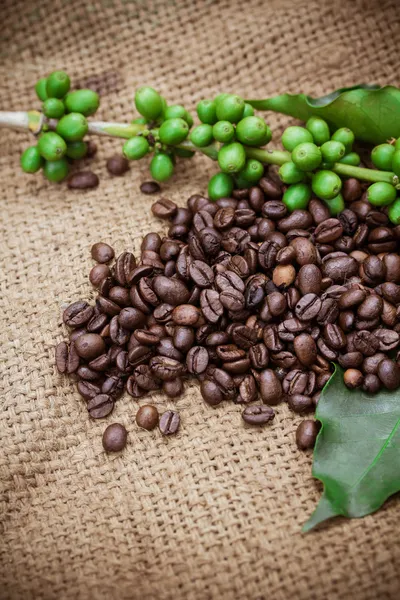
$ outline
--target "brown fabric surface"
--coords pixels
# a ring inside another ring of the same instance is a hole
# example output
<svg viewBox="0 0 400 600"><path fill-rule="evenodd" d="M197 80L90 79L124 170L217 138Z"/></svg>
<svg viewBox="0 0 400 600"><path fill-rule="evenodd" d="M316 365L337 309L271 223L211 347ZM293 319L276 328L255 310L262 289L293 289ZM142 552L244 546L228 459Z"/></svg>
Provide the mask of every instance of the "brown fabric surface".
<svg viewBox="0 0 400 600"><path fill-rule="evenodd" d="M184 397L172 403L157 393L152 399L159 409L176 406L183 420L179 435L171 439L137 429L133 420L138 405L149 401L122 398L108 421L91 422L71 380L56 373L53 346L66 335L60 317L62 306L80 298L94 298L87 276L91 265L90 246L98 240L108 241L119 252L127 248L138 251L142 235L151 230L164 231L166 225L150 216L151 199L138 192L139 183L149 177L145 162L136 163L123 178L110 178L104 160L122 145L118 140L99 139L99 153L91 165L101 178L100 188L86 193L68 191L65 185L48 184L42 177L21 174L18 155L29 143L29 135L0 130L0 191L1 213L0 246L0 399L0 599L86 600L117 599L323 599L381 600L398 598L400 546L398 531L399 502L394 498L377 514L353 521L337 520L325 529L303 536L299 530L319 499L320 487L311 478L311 455L297 451L293 437L299 419L280 406L272 426L259 429L243 426L239 407L226 403L214 409L203 404L196 384L188 385ZM170 100L194 109L197 101L221 91L234 91L245 96L262 97L285 91L318 94L363 81L397 84L400 29L398 0L342 0L154 1L2 0L0 56L0 110L39 108L33 88L37 79L57 68L66 68L75 82L83 84L89 79L104 91L98 117L107 120L130 120L135 86L152 84ZM174 179L162 188L167 196L182 205L191 193L203 192L214 167L206 158L182 162ZM107 456L102 450L101 435L108 422L121 421L129 431L129 445L121 455ZM288 119L270 114L268 121L276 132Z"/></svg>

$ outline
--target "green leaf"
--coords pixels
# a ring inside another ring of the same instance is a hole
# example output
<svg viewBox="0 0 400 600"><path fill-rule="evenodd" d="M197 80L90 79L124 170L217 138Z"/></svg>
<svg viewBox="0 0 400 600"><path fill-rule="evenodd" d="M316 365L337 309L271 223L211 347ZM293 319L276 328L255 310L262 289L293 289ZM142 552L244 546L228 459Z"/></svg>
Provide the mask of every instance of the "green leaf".
<svg viewBox="0 0 400 600"><path fill-rule="evenodd" d="M320 523L334 516L361 517L377 510L393 494L400 491L400 400L399 393L385 390L373 396L368 395L358 390L351 391L343 384L343 369L336 367L335 372L325 387L317 407L316 417L322 424L314 452L313 476L324 483L324 493L317 508L303 528L304 533Z"/></svg>
<svg viewBox="0 0 400 600"><path fill-rule="evenodd" d="M314 98L301 94L294 95L284 94L263 100L245 100L255 108L261 110L270 110L283 113L306 121L312 116L318 116L326 120L333 130L342 127L349 127L354 133L357 139L375 144L383 143L392 137L396 138L400 137L400 89L392 86L381 87L373 85L363 84L349 88L342 88L324 97Z"/></svg>

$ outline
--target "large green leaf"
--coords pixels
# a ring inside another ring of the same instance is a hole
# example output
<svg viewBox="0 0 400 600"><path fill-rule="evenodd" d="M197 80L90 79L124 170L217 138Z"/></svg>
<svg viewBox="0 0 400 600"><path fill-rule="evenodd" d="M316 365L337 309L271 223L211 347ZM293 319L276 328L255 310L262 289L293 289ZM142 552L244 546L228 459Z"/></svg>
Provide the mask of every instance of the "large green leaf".
<svg viewBox="0 0 400 600"><path fill-rule="evenodd" d="M320 523L334 516L361 517L377 510L388 497L400 490L400 393L384 390L373 397L358 390L349 391L343 383L343 370L338 367L324 389L317 407L316 417L322 424L314 452L313 475L324 483L323 495L315 511L304 526L302 531L308 531Z"/></svg>
<svg viewBox="0 0 400 600"><path fill-rule="evenodd" d="M358 86L340 89L324 97L314 98L301 94L294 95L284 94L263 100L246 100L255 108L261 110L270 110L283 113L305 121L313 115L323 117L334 130L340 127L348 127L353 130L357 139L375 144L382 143L393 137L400 138L400 89L392 86L381 87L363 84Z"/></svg>

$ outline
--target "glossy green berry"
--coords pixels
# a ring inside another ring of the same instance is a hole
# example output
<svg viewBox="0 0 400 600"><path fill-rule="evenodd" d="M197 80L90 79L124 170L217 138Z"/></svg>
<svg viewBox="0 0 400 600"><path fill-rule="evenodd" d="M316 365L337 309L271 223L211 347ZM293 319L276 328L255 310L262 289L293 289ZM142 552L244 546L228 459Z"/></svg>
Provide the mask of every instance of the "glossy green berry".
<svg viewBox="0 0 400 600"><path fill-rule="evenodd" d="M136 136L129 139L124 143L123 148L123 153L125 157L129 160L138 160L144 157L149 151L150 147L147 139L142 136Z"/></svg>
<svg viewBox="0 0 400 600"><path fill-rule="evenodd" d="M281 140L284 148L290 152L292 152L297 145L304 143L313 143L313 137L311 133L306 129L302 127L298 126L290 126L283 132Z"/></svg>
<svg viewBox="0 0 400 600"><path fill-rule="evenodd" d="M159 135L161 143L169 145L176 145L182 142L187 136L189 131L189 127L187 123L181 118L172 118L163 122L159 130Z"/></svg>
<svg viewBox="0 0 400 600"><path fill-rule="evenodd" d="M186 114L186 109L181 105L170 105L172 106L167 106L167 107L163 113L164 120L172 119L176 118L180 118L185 120Z"/></svg>
<svg viewBox="0 0 400 600"><path fill-rule="evenodd" d="M242 171L240 171L240 177L244 180L246 180L251 183L257 183L264 174L264 167L262 163L255 159L248 159L246 162L244 167Z"/></svg>
<svg viewBox="0 0 400 600"><path fill-rule="evenodd" d="M253 186L255 182L251 182L243 176L243 171L235 175L235 188L242 189L247 189Z"/></svg>
<svg viewBox="0 0 400 600"><path fill-rule="evenodd" d="M190 139L194 145L201 148L207 146L211 144L214 138L213 133L213 127L208 124L201 124L193 129L190 135Z"/></svg>
<svg viewBox="0 0 400 600"><path fill-rule="evenodd" d="M400 149L399 149L395 151L395 152L392 159L391 169L400 179Z"/></svg>
<svg viewBox="0 0 400 600"><path fill-rule="evenodd" d="M217 102L217 106L216 111L218 120L223 120L228 121L232 123L237 123L242 119L244 108L244 100L240 97L236 95L228 94L225 98L221 99Z"/></svg>
<svg viewBox="0 0 400 600"><path fill-rule="evenodd" d="M193 126L194 122L192 115L187 111L186 110L184 120L186 121L190 129Z"/></svg>
<svg viewBox="0 0 400 600"><path fill-rule="evenodd" d="M172 176L174 168L173 162L170 156L167 154L160 152L153 157L150 164L150 171L153 178L154 179L161 182L168 180Z"/></svg>
<svg viewBox="0 0 400 600"><path fill-rule="evenodd" d="M20 160L21 167L24 172L29 173L35 173L40 170L44 163L44 161L41 155L37 146L31 146L26 149L22 154Z"/></svg>
<svg viewBox="0 0 400 600"><path fill-rule="evenodd" d="M314 116L307 121L306 125L306 129L312 134L313 140L316 145L321 146L330 140L330 132L329 127L326 121L318 117Z"/></svg>
<svg viewBox="0 0 400 600"><path fill-rule="evenodd" d="M400 150L400 138L398 138L395 143L394 145L396 150Z"/></svg>
<svg viewBox="0 0 400 600"><path fill-rule="evenodd" d="M387 171L392 171L392 162L393 156L396 150L394 146L390 144L385 143L374 147L371 153L371 159L375 167L380 170Z"/></svg>
<svg viewBox="0 0 400 600"><path fill-rule="evenodd" d="M346 153L351 152L352 146L355 140L354 133L348 128L344 127L337 130L332 136L332 140L341 142L346 148Z"/></svg>
<svg viewBox="0 0 400 600"><path fill-rule="evenodd" d="M389 183L383 182L377 182L368 187L367 193L367 201L374 206L386 206L393 203L395 201L397 193L395 187Z"/></svg>
<svg viewBox="0 0 400 600"><path fill-rule="evenodd" d="M57 98L61 99L67 94L70 88L70 79L68 75L65 71L55 71L48 76L46 86L46 90L48 98Z"/></svg>
<svg viewBox="0 0 400 600"><path fill-rule="evenodd" d="M230 197L232 193L233 189L233 180L228 174L224 173L218 173L211 178L208 185L208 195L211 200L215 201L219 199L225 197Z"/></svg>
<svg viewBox="0 0 400 600"><path fill-rule="evenodd" d="M43 172L45 176L49 181L54 182L60 182L66 178L68 174L69 168L67 160L63 157L62 159L50 162L46 161L43 168Z"/></svg>
<svg viewBox="0 0 400 600"><path fill-rule="evenodd" d="M340 213L345 209L345 205L343 197L341 193L339 193L335 198L328 200L324 200L324 202L328 207L331 215L334 216L338 215Z"/></svg>
<svg viewBox="0 0 400 600"><path fill-rule="evenodd" d="M311 197L311 188L308 184L304 183L297 183L288 187L283 196L283 202L290 212L292 212L295 210L301 210L307 208L309 201Z"/></svg>
<svg viewBox="0 0 400 600"><path fill-rule="evenodd" d="M313 143L306 142L300 144L296 146L292 152L292 160L299 169L305 171L312 171L316 169L321 164L322 160L322 156L320 148Z"/></svg>
<svg viewBox="0 0 400 600"><path fill-rule="evenodd" d="M35 90L37 95L39 99L43 102L48 98L46 89L47 83L47 78L42 78L36 83L35 88Z"/></svg>
<svg viewBox="0 0 400 600"><path fill-rule="evenodd" d="M135 96L135 104L136 108L141 115L145 117L149 120L154 120L158 118L161 114L163 110L163 104L161 96L159 95L157 91L150 87L141 87L136 91Z"/></svg>
<svg viewBox="0 0 400 600"><path fill-rule="evenodd" d="M137 118L132 120L131 123L134 124L139 124L146 125L148 121L147 120L145 117L139 117Z"/></svg>
<svg viewBox="0 0 400 600"><path fill-rule="evenodd" d="M227 173L236 173L240 171L244 168L246 160L246 156L245 151L241 143L234 142L226 145L221 148L218 153L218 163L220 168L222 172Z"/></svg>
<svg viewBox="0 0 400 600"><path fill-rule="evenodd" d="M216 101L206 99L199 102L196 109L198 117L202 123L210 125L214 125L218 119L216 113Z"/></svg>
<svg viewBox="0 0 400 600"><path fill-rule="evenodd" d="M243 114L242 118L245 118L250 116L254 116L254 109L250 104L246 103L245 102Z"/></svg>
<svg viewBox="0 0 400 600"><path fill-rule="evenodd" d="M193 151L188 150L184 148L175 147L174 150L175 155L181 158L192 158L196 153Z"/></svg>
<svg viewBox="0 0 400 600"><path fill-rule="evenodd" d="M55 161L61 159L65 155L67 148L66 142L64 140L61 136L54 132L47 132L42 134L38 141L37 147L40 154L46 161Z"/></svg>
<svg viewBox="0 0 400 600"><path fill-rule="evenodd" d="M355 166L359 166L361 162L361 159L359 155L355 152L349 152L349 153L345 155L342 159L340 159L339 163L344 164Z"/></svg>
<svg viewBox="0 0 400 600"><path fill-rule="evenodd" d="M305 173L299 169L292 161L290 161L285 163L280 167L279 171L279 175L282 181L286 184L292 184L299 183L303 181L305 177Z"/></svg>
<svg viewBox="0 0 400 600"><path fill-rule="evenodd" d="M323 161L330 163L337 162L344 157L346 151L345 146L340 142L332 140L326 142L321 146L321 150Z"/></svg>
<svg viewBox="0 0 400 600"><path fill-rule="evenodd" d="M67 94L65 101L67 112L80 113L87 117L96 113L100 103L99 95L95 91L88 89L80 89Z"/></svg>
<svg viewBox="0 0 400 600"><path fill-rule="evenodd" d="M233 125L228 121L218 121L213 127L213 137L218 141L222 143L226 143L230 142L233 138L235 134L235 130Z"/></svg>
<svg viewBox="0 0 400 600"><path fill-rule="evenodd" d="M225 93L221 93L214 98L214 103L215 101L216 105L221 101L225 99L226 97L230 95L231 94Z"/></svg>
<svg viewBox="0 0 400 600"><path fill-rule="evenodd" d="M73 159L80 159L86 156L87 150L87 143L83 141L74 141L76 142L71 142L67 144L67 147L66 156Z"/></svg>
<svg viewBox="0 0 400 600"><path fill-rule="evenodd" d="M246 145L253 146L257 146L264 145L267 138L269 142L272 136L268 126L262 118L254 116L249 116L240 120L236 128L236 136L239 141Z"/></svg>
<svg viewBox="0 0 400 600"><path fill-rule="evenodd" d="M338 195L341 190L342 186L342 182L339 176L335 173L329 170L320 170L312 177L312 190L317 197L324 200L329 200L334 198Z"/></svg>
<svg viewBox="0 0 400 600"><path fill-rule="evenodd" d="M42 111L46 117L51 118L58 119L63 116L65 111L65 107L63 101L59 99L55 98L49 98L45 100L42 106Z"/></svg>
<svg viewBox="0 0 400 600"><path fill-rule="evenodd" d="M68 142L79 141L83 139L86 134L88 130L88 123L86 119L82 114L78 113L69 113L61 118L58 123L56 127L56 132Z"/></svg>
<svg viewBox="0 0 400 600"><path fill-rule="evenodd" d="M388 215L391 222L395 225L399 225L400 223L400 198L398 198L389 206L388 211Z"/></svg>

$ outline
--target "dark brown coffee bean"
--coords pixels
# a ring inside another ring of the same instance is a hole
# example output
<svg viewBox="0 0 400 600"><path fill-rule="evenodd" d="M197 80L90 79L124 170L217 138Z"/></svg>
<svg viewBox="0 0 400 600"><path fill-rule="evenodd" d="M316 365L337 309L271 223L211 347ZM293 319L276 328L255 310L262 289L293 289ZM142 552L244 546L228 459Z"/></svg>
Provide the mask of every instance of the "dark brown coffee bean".
<svg viewBox="0 0 400 600"><path fill-rule="evenodd" d="M165 303L175 306L186 303L190 297L190 293L189 291L183 282L177 279L171 279L159 274L153 280L153 288L158 297Z"/></svg>
<svg viewBox="0 0 400 600"><path fill-rule="evenodd" d="M75 348L78 355L86 360L92 359L105 352L105 346L103 338L97 334L88 333L79 337L75 343Z"/></svg>
<svg viewBox="0 0 400 600"><path fill-rule="evenodd" d="M321 301L319 297L315 294L309 294L305 295L300 299L295 308L295 313L297 317L301 320L306 321L313 319L317 316L320 311L321 307Z"/></svg>
<svg viewBox="0 0 400 600"><path fill-rule="evenodd" d="M121 307L117 304L109 299L102 296L99 296L96 300L96 306L100 312L105 314L111 317L118 315L121 311Z"/></svg>
<svg viewBox="0 0 400 600"><path fill-rule="evenodd" d="M338 325L329 323L324 326L323 333L323 337L327 345L334 350L340 350L346 346L346 336Z"/></svg>
<svg viewBox="0 0 400 600"><path fill-rule="evenodd" d="M310 240L302 237L297 237L291 241L290 244L294 249L296 253L296 260L298 265L302 266L308 264L316 264L318 261L318 255L317 250Z"/></svg>
<svg viewBox="0 0 400 600"><path fill-rule="evenodd" d="M263 333L263 339L264 343L268 350L274 353L280 352L284 347L284 345L280 339L278 332L278 326L276 325L265 326Z"/></svg>
<svg viewBox="0 0 400 600"><path fill-rule="evenodd" d="M153 273L153 267L150 265L142 265L135 268L128 274L127 280L127 284L130 286L138 284L141 278L149 276Z"/></svg>
<svg viewBox="0 0 400 600"><path fill-rule="evenodd" d="M339 356L338 361L341 367L345 369L354 368L358 368L362 366L364 358L361 352L350 352L340 355Z"/></svg>
<svg viewBox="0 0 400 600"><path fill-rule="evenodd" d="M157 345L160 341L160 336L153 332L143 329L138 329L134 331L134 335L140 345L147 346L152 346Z"/></svg>
<svg viewBox="0 0 400 600"><path fill-rule="evenodd" d="M102 379L102 374L84 365L81 365L76 372L79 378L86 381L94 382L98 382Z"/></svg>
<svg viewBox="0 0 400 600"><path fill-rule="evenodd" d="M195 260L190 264L189 269L190 276L195 283L197 285L202 288L208 287L213 283L214 279L214 274L211 268L203 261ZM180 300L183 302L185 300Z"/></svg>
<svg viewBox="0 0 400 600"><path fill-rule="evenodd" d="M249 358L253 369L264 369L268 366L269 358L268 350L264 343L259 343L252 346L249 350Z"/></svg>
<svg viewBox="0 0 400 600"><path fill-rule="evenodd" d="M169 199L165 198L161 198L152 205L151 210L154 216L163 219L167 219L172 217L176 214L177 210L177 205Z"/></svg>
<svg viewBox="0 0 400 600"><path fill-rule="evenodd" d="M241 278L235 273L232 271L228 270L222 273L221 273L216 276L215 282L217 289L221 292L228 289L233 289L243 294L245 290L245 285Z"/></svg>
<svg viewBox="0 0 400 600"><path fill-rule="evenodd" d="M366 291L361 289L350 289L342 294L339 299L338 305L341 310L346 310L359 305L365 300L366 296Z"/></svg>
<svg viewBox="0 0 400 600"><path fill-rule="evenodd" d="M317 351L316 345L314 339L308 334L304 333L297 336L294 340L294 349L297 357L302 364L306 366L309 366L315 362Z"/></svg>
<svg viewBox="0 0 400 600"><path fill-rule="evenodd" d="M337 301L332 298L326 298L322 301L320 310L317 316L317 320L318 324L323 325L334 323L337 319L339 314L339 310Z"/></svg>
<svg viewBox="0 0 400 600"><path fill-rule="evenodd" d="M275 373L271 369L267 369L261 372L260 381L260 391L263 402L270 405L277 405L282 399L283 394L282 389L282 385Z"/></svg>
<svg viewBox="0 0 400 600"><path fill-rule="evenodd" d="M87 406L88 411L91 418L95 419L99 418L103 418L109 415L112 411L114 407L114 403L112 399L109 395L105 394L98 394L89 400Z"/></svg>
<svg viewBox="0 0 400 600"><path fill-rule="evenodd" d="M88 401L100 393L101 389L97 384L87 381L80 381L77 385L77 389L79 393L84 399L84 400Z"/></svg>
<svg viewBox="0 0 400 600"><path fill-rule="evenodd" d="M172 312L172 318L173 322L177 325L192 326L196 326L200 322L201 314L200 309L192 305L188 304L182 304L174 308Z"/></svg>
<svg viewBox="0 0 400 600"><path fill-rule="evenodd" d="M169 411L164 412L160 419L159 424L159 428L162 435L171 435L176 434L178 430L180 425L180 417L178 412L173 411L169 410Z"/></svg>
<svg viewBox="0 0 400 600"><path fill-rule="evenodd" d="M364 378L364 379L362 387L363 391L370 394L376 394L381 388L381 383L377 375L371 374L367 374Z"/></svg>
<svg viewBox="0 0 400 600"><path fill-rule="evenodd" d="M320 427L320 423L316 421L310 420L303 420L299 425L296 431L296 443L299 449L302 450L310 449L314 447Z"/></svg>
<svg viewBox="0 0 400 600"><path fill-rule="evenodd" d="M234 343L240 348L246 350L253 346L257 341L257 332L245 325L238 325L233 331L232 336Z"/></svg>
<svg viewBox="0 0 400 600"><path fill-rule="evenodd" d="M138 328L143 326L146 318L144 313L135 308L131 307L127 307L122 309L118 316L120 326L127 330L132 331Z"/></svg>
<svg viewBox="0 0 400 600"><path fill-rule="evenodd" d="M281 198L282 194L282 190L280 185L276 182L269 178L264 176L259 180L258 184L264 193L267 198L273 198L271 199Z"/></svg>
<svg viewBox="0 0 400 600"><path fill-rule="evenodd" d="M135 258L133 254L129 252L123 252L117 259L115 264L114 271L114 276L115 278L121 286L131 285L132 283L131 276L132 272L136 267L136 262Z"/></svg>
<svg viewBox="0 0 400 600"><path fill-rule="evenodd" d="M355 350L361 352L365 356L371 356L375 354L379 349L380 343L378 339L374 334L369 331L365 330L361 330L356 332L353 339L353 343Z"/></svg>
<svg viewBox="0 0 400 600"><path fill-rule="evenodd" d="M328 254L328 260L323 263L322 270L324 276L332 279L336 283L340 283L347 280L358 273L358 264L356 260L350 256L346 256L346 255L335 258L330 258Z"/></svg>
<svg viewBox="0 0 400 600"><path fill-rule="evenodd" d="M126 173L129 169L129 161L124 157L120 155L114 155L109 158L106 163L106 166L109 173L116 176L120 176Z"/></svg>
<svg viewBox="0 0 400 600"><path fill-rule="evenodd" d="M262 207L262 213L267 219L271 219L273 221L279 221L283 220L287 213L287 209L282 201L274 200L265 203Z"/></svg>
<svg viewBox="0 0 400 600"><path fill-rule="evenodd" d="M112 400L116 401L123 395L124 389L124 381L120 376L114 375L107 378L103 383L101 389L101 393L110 396Z"/></svg>
<svg viewBox="0 0 400 600"><path fill-rule="evenodd" d="M227 344L216 347L216 351L218 358L224 362L230 362L241 359L246 357L246 352L242 349L238 348L235 344Z"/></svg>
<svg viewBox="0 0 400 600"><path fill-rule="evenodd" d="M222 368L229 373L233 375L242 374L247 373L250 367L250 360L247 358L242 358L231 362L225 362L222 364Z"/></svg>
<svg viewBox="0 0 400 600"><path fill-rule="evenodd" d="M343 380L346 386L350 389L354 389L362 386L363 382L363 374L358 369L350 368L345 371L343 376Z"/></svg>
<svg viewBox="0 0 400 600"><path fill-rule="evenodd" d="M342 236L343 232L343 227L339 219L331 218L319 224L315 230L314 235L316 242L323 244L328 244L333 242Z"/></svg>
<svg viewBox="0 0 400 600"><path fill-rule="evenodd" d="M99 287L103 280L110 276L110 269L107 265L103 264L96 264L91 270L89 276L90 281L95 288Z"/></svg>
<svg viewBox="0 0 400 600"><path fill-rule="evenodd" d="M353 202L357 200L361 197L362 191L362 187L360 183L357 179L353 178L347 178L343 183L342 189L341 191L345 202Z"/></svg>
<svg viewBox="0 0 400 600"><path fill-rule="evenodd" d="M97 175L91 171L81 171L73 174L69 177L67 181L67 185L69 189L79 189L81 190L94 188L99 185L99 179Z"/></svg>
<svg viewBox="0 0 400 600"><path fill-rule="evenodd" d="M283 381L282 385L284 393L289 395L300 394L304 394L308 395L307 393L309 385L308 377L309 377L307 373L299 369L295 369L288 372Z"/></svg>
<svg viewBox="0 0 400 600"><path fill-rule="evenodd" d="M153 351L149 348L145 346L140 346L140 345L130 349L128 353L128 357L129 361L133 368L141 364L147 363L153 355Z"/></svg>
<svg viewBox="0 0 400 600"><path fill-rule="evenodd" d="M150 363L149 363L151 370L155 377L163 381L173 380L182 375L184 367L181 363L176 360L167 357L161 356L157 356L150 359Z"/></svg>
<svg viewBox="0 0 400 600"><path fill-rule="evenodd" d="M143 239L141 245L141 250L142 252L148 250L154 251L155 252L159 252L162 244L161 238L160 238L159 234L153 232L146 234Z"/></svg>
<svg viewBox="0 0 400 600"><path fill-rule="evenodd" d="M379 351L384 352L388 352L395 349L398 345L400 340L400 335L395 331L390 330L388 329L383 328L379 329L376 329L372 332L379 342Z"/></svg>
<svg viewBox="0 0 400 600"><path fill-rule="evenodd" d="M363 362L362 367L363 372L367 374L377 374L379 364L382 360L386 359L386 355L381 352L379 352L371 356L366 357Z"/></svg>
<svg viewBox="0 0 400 600"><path fill-rule="evenodd" d="M256 383L254 377L249 374L245 375L239 385L239 403L248 403L256 400L258 394L257 389Z"/></svg>
<svg viewBox="0 0 400 600"><path fill-rule="evenodd" d="M126 307L130 305L130 299L129 290L121 286L113 286L110 290L108 296L109 299L117 304L122 307Z"/></svg>
<svg viewBox="0 0 400 600"><path fill-rule="evenodd" d="M321 291L321 285L322 275L320 269L316 265L312 264L308 264L301 267L298 273L297 285L300 291L303 295L310 294L310 293L319 295Z"/></svg>
<svg viewBox="0 0 400 600"><path fill-rule="evenodd" d="M160 340L160 342L156 348L156 354L170 358L179 362L183 361L183 354L174 346L172 337L165 337Z"/></svg>
<svg viewBox="0 0 400 600"><path fill-rule="evenodd" d="M159 415L158 411L156 407L152 405L145 405L140 407L135 417L136 423L140 428L147 430L152 430L158 425L159 421Z"/></svg>
<svg viewBox="0 0 400 600"><path fill-rule="evenodd" d="M249 264L244 257L239 255L234 255L227 265L228 271L231 271L237 274L240 278L244 279L248 277L250 274ZM254 250L250 249L246 249L244 254L254 253L254 264L257 265L257 254ZM253 254L250 255L253 256Z"/></svg>
<svg viewBox="0 0 400 600"><path fill-rule="evenodd" d="M278 326L278 334L280 339L286 341L293 341L298 333L303 331L308 327L307 323L296 318L289 318L281 322ZM265 336L264 339L265 342Z"/></svg>
<svg viewBox="0 0 400 600"><path fill-rule="evenodd" d="M212 406L218 405L224 398L223 394L220 388L217 383L209 379L205 379L201 382L200 391L202 396L206 403Z"/></svg>
<svg viewBox="0 0 400 600"><path fill-rule="evenodd" d="M383 297L388 301L396 305L400 303L400 285L390 282L386 282L382 284L381 289Z"/></svg>
<svg viewBox="0 0 400 600"><path fill-rule="evenodd" d="M214 290L202 290L200 297L200 304L202 312L205 318L211 323L216 323L223 314L223 306L221 302L219 293Z"/></svg>
<svg viewBox="0 0 400 600"><path fill-rule="evenodd" d="M274 410L270 406L264 405L254 405L246 407L242 413L242 417L245 422L251 425L263 425L273 420L275 416Z"/></svg>
<svg viewBox="0 0 400 600"><path fill-rule="evenodd" d="M102 444L105 451L109 453L112 452L118 452L124 449L126 445L127 441L127 431L123 425L118 423L113 423L106 428L103 434L102 439Z"/></svg>
<svg viewBox="0 0 400 600"><path fill-rule="evenodd" d="M381 297L377 295L369 295L360 305L357 310L357 314L358 318L364 319L371 320L381 315L383 308L383 301Z"/></svg>
<svg viewBox="0 0 400 600"><path fill-rule="evenodd" d="M177 326L174 331L173 340L175 347L179 350L183 352L187 353L194 344L195 336L193 329L189 327Z"/></svg>
<svg viewBox="0 0 400 600"><path fill-rule="evenodd" d="M337 359L338 355L338 351L331 348L326 344L323 338L319 338L317 342L318 351L326 360L330 361L334 361Z"/></svg>
<svg viewBox="0 0 400 600"><path fill-rule="evenodd" d="M182 379L178 378L170 381L164 381L162 387L163 392L170 398L174 398L178 397L182 395L184 390Z"/></svg>
<svg viewBox="0 0 400 600"><path fill-rule="evenodd" d="M288 405L290 409L294 412L298 414L303 414L310 411L314 407L314 403L311 397L300 394L296 394L288 396Z"/></svg>
<svg viewBox="0 0 400 600"><path fill-rule="evenodd" d="M149 391L153 391L159 389L161 383L153 375L148 365L142 364L135 368L134 372L134 376L138 386L144 390Z"/></svg>
<svg viewBox="0 0 400 600"><path fill-rule="evenodd" d="M79 365L79 357L76 352L74 343L71 344L72 351L72 355L70 358L70 348L67 343L63 341L58 344L55 351L56 365L59 373L64 373L68 372L73 373L78 369ZM68 371L68 367L72 368L72 370Z"/></svg>
<svg viewBox="0 0 400 600"><path fill-rule="evenodd" d="M63 321L67 326L72 328L76 328L80 327L85 324L90 320L93 315L94 309L87 302L83 301L77 301L72 304L66 308L63 314Z"/></svg>
<svg viewBox="0 0 400 600"><path fill-rule="evenodd" d="M271 363L281 368L287 369L296 368L300 366L300 364L295 354L291 353L293 352L283 350L283 351L276 353L271 353Z"/></svg>
<svg viewBox="0 0 400 600"><path fill-rule="evenodd" d="M395 237L390 228L386 227L375 227L369 232L368 239L368 248L372 253L377 254L384 252L392 252L396 251L397 241Z"/></svg>
<svg viewBox="0 0 400 600"><path fill-rule="evenodd" d="M317 225L321 223L330 218L330 213L328 207L324 204L317 198L312 198L309 203L308 208L309 213L310 213L315 224Z"/></svg>
<svg viewBox="0 0 400 600"><path fill-rule="evenodd" d="M220 230L225 230L230 228L234 224L235 218L235 209L231 207L224 208L220 208L215 215L213 223L215 227Z"/></svg>
<svg viewBox="0 0 400 600"><path fill-rule="evenodd" d="M376 256L371 255L367 257L360 266L359 271L362 281L370 285L375 285L381 282L385 279L386 269L384 263Z"/></svg>
<svg viewBox="0 0 400 600"><path fill-rule="evenodd" d="M149 182L145 182L140 185L140 191L145 194L153 194L158 193L162 190L161 189L158 183L154 181L147 181Z"/></svg>
<svg viewBox="0 0 400 600"><path fill-rule="evenodd" d="M196 375L202 373L206 370L209 362L209 355L206 348L199 346L193 346L189 351L186 358L186 364L188 372Z"/></svg>
<svg viewBox="0 0 400 600"><path fill-rule="evenodd" d="M300 229L305 230L312 226L312 218L309 212L302 210L294 210L291 214L286 217L279 220L278 225L279 230L284 233L288 233L292 230ZM270 212L265 210L263 208L263 212Z"/></svg>
<svg viewBox="0 0 400 600"><path fill-rule="evenodd" d="M130 376L127 381L127 387L126 385L127 393L134 398L140 398L146 395L148 393L147 392L139 387L134 377L135 376Z"/></svg>
<svg viewBox="0 0 400 600"><path fill-rule="evenodd" d="M355 314L349 310L350 311L344 311L339 314L338 323L342 330L346 333L350 332L353 328L355 323Z"/></svg>
<svg viewBox="0 0 400 600"><path fill-rule="evenodd" d="M385 276L385 280L388 282L400 283L400 257L398 254L388 253L383 258L383 262L386 272Z"/></svg>
<svg viewBox="0 0 400 600"><path fill-rule="evenodd" d="M274 267L276 263L276 258L278 253L281 248L285 247L287 243L286 240L281 243L275 239L266 239L261 245L259 249L258 258L260 266L265 269L270 269ZM269 236L273 234L268 234Z"/></svg>
<svg viewBox="0 0 400 600"><path fill-rule="evenodd" d="M163 272L165 267L158 253L149 250L145 250L147 251L142 252L141 259L141 263L143 266L152 267L152 269L158 273ZM130 284L131 286L131 281Z"/></svg>
<svg viewBox="0 0 400 600"><path fill-rule="evenodd" d="M104 353L90 361L89 364L90 369L91 369L98 372L102 372L108 370L111 365L111 361L109 356L108 353Z"/></svg>
<svg viewBox="0 0 400 600"><path fill-rule="evenodd" d="M222 305L227 309L233 311L239 311L243 309L245 305L245 300L244 295L240 292L233 288L227 288L220 293L219 299Z"/></svg>

